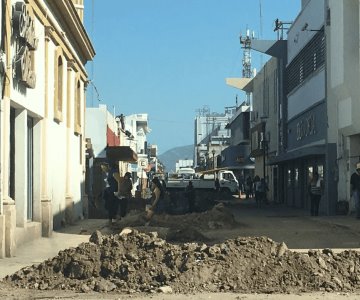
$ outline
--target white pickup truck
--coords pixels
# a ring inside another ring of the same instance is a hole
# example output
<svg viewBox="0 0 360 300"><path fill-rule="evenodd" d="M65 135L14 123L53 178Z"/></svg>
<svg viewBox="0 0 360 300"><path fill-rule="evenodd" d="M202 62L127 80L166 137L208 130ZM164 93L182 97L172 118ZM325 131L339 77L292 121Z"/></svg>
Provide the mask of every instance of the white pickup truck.
<svg viewBox="0 0 360 300"><path fill-rule="evenodd" d="M169 178L166 185L167 189L184 189L188 184L191 180L195 189L211 189L215 190L215 179L218 178L220 186L220 191L233 194L238 192L238 186L239 188L238 182L233 172L228 170L220 170L212 172L206 172L202 174L197 178L189 179L179 178L181 179Z"/></svg>

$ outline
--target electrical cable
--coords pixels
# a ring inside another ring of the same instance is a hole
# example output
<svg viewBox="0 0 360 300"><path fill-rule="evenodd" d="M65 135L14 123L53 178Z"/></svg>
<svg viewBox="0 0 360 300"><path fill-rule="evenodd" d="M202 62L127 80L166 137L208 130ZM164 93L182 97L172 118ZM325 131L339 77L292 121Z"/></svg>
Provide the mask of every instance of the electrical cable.
<svg viewBox="0 0 360 300"><path fill-rule="evenodd" d="M100 95L97 88L93 82L92 80L91 80L86 81L90 84L91 84L95 91L97 95L97 99L100 103L100 100L101 102Z"/></svg>

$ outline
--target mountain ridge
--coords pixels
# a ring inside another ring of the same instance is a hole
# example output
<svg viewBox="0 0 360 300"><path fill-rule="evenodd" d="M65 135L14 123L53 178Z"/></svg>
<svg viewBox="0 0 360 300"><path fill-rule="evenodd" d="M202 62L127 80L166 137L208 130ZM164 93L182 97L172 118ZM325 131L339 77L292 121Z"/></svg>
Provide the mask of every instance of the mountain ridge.
<svg viewBox="0 0 360 300"><path fill-rule="evenodd" d="M194 153L194 146L192 145L188 145L186 146L182 146L173 148L168 150L162 154L157 156L159 157L158 158L165 167L165 171L168 172L175 172L176 162L179 160L184 159L193 159Z"/></svg>

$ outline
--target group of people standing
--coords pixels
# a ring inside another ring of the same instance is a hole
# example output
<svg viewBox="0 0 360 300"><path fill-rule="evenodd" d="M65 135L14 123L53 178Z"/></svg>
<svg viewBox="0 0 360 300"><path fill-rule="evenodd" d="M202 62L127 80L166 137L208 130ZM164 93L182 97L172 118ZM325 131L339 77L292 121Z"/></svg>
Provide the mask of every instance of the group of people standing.
<svg viewBox="0 0 360 300"><path fill-rule="evenodd" d="M247 177L245 181L239 181L240 185L240 191L244 193L247 199L254 198L256 202L257 206L261 207L262 203L266 203L268 202L267 197L267 191L269 190L266 182L264 178L260 178L257 174L253 179L249 176Z"/></svg>
<svg viewBox="0 0 360 300"><path fill-rule="evenodd" d="M122 178L120 175L118 165L115 161L108 163L103 163L101 166L104 176L105 187L103 191L104 206L108 213L109 222L112 223L118 218L122 218L126 216L129 201L132 197L132 193L133 185L130 172L126 172ZM150 200L151 204L146 215L147 224L155 213L162 213L164 210L164 205L165 185L158 177L154 177L151 181L150 185L150 189L152 192L152 197Z"/></svg>
<svg viewBox="0 0 360 300"><path fill-rule="evenodd" d="M105 203L105 208L108 212L109 222L113 223L119 214L120 219L121 218L126 216L127 212L128 203L132 196L132 190L133 186L130 172L126 172L121 179L118 166L115 162L111 162L100 165L105 176L104 180L105 182L105 188L103 191L103 198Z"/></svg>
<svg viewBox="0 0 360 300"><path fill-rule="evenodd" d="M100 165L105 175L105 188L103 192L103 198L105 202L105 207L108 211L109 221L113 222L118 215L121 218L126 216L129 199L131 199L133 185L130 172L126 172L122 178L120 177L118 165L114 163ZM269 190L265 179L256 175L253 179L249 176L244 180L240 182L240 191L245 193L247 198L254 198L258 207L267 202L267 191ZM314 171L308 185L308 192L310 199L310 212L311 216L318 216L320 203L322 197L324 193L324 182L318 172ZM165 211L164 202L165 188L164 183L160 181L158 177L154 177L151 182L150 188L152 192L152 196L150 208L147 217L147 221L150 221L154 213L161 213ZM354 199L356 211L356 217L360 220L360 161L356 166L356 171L351 175L350 184L350 196ZM195 211L195 190L190 180L185 190L185 197L187 200L190 214ZM219 183L214 185L218 189Z"/></svg>

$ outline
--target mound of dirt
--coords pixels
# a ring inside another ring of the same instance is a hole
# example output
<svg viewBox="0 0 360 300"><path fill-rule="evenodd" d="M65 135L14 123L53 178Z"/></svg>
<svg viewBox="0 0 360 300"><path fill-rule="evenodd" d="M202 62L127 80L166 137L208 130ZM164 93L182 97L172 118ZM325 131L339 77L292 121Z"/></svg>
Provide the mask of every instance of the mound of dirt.
<svg viewBox="0 0 360 300"><path fill-rule="evenodd" d="M218 204L211 209L211 210L199 213L191 213L183 215L155 214L151 220L150 224L146 226L145 212L132 211L125 217L113 224L112 229L112 233L116 234L125 228L130 227L134 228L142 232L147 232L156 231L160 237L168 241L175 242L209 242L210 240L206 235L207 230L208 231L219 229L230 229L236 227L238 228L241 224L237 223L230 209L222 204Z"/></svg>
<svg viewBox="0 0 360 300"><path fill-rule="evenodd" d="M306 254L294 253L288 250L284 243L279 244L266 237L250 238L243 237L229 240L223 243L210 246L204 243L186 243L179 245L169 243L158 237L156 232L144 234L132 229L125 229L121 234L103 235L98 231L92 234L90 242L60 252L57 256L38 265L24 268L4 280L18 287L46 290L57 289L63 290L129 293L136 292L174 292L178 293L230 291L243 293L306 292L323 290L330 291L353 291L360 288L360 254L353 251L347 251L337 254L328 249L321 251L310 251Z"/></svg>
<svg viewBox="0 0 360 300"><path fill-rule="evenodd" d="M199 213L191 213L183 215L155 214L150 223L151 227L163 227L180 229L183 228L187 228L190 226L199 230L206 230L232 228L238 225L235 220L231 210L222 204L218 204L211 209L211 210ZM113 227L117 232L123 228L128 227L144 226L146 222L144 212L130 212L127 216L116 223Z"/></svg>

